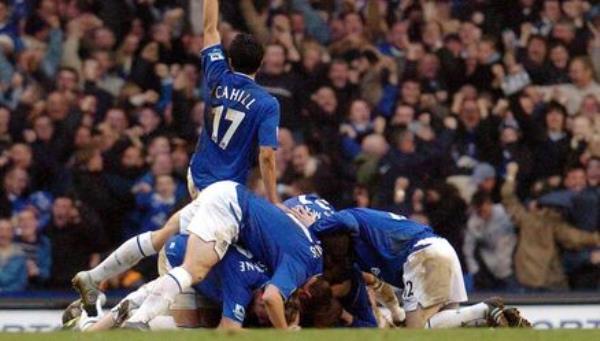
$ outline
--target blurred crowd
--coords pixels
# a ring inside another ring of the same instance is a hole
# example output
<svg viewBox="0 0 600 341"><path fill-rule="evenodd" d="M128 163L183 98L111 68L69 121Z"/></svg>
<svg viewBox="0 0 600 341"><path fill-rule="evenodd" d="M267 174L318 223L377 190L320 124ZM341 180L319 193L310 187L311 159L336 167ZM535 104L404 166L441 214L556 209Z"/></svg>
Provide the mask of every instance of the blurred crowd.
<svg viewBox="0 0 600 341"><path fill-rule="evenodd" d="M448 239L460 254L469 289L520 292L600 289L600 5L595 1L571 0L223 0L221 32L225 47L240 30L253 33L266 47L264 64L256 78L281 104L280 146L277 152L279 193L283 198L315 191L339 208L349 206L372 207L396 212L431 225L442 236ZM185 173L203 123L202 78L199 54L202 48L202 0L0 0L0 292L67 287L73 274L98 263L102 255L132 235L160 228L172 210L187 199ZM116 287L137 285L151 276L153 266L142 266L109 284ZM249 185L258 193L263 192L258 172L251 177Z"/></svg>

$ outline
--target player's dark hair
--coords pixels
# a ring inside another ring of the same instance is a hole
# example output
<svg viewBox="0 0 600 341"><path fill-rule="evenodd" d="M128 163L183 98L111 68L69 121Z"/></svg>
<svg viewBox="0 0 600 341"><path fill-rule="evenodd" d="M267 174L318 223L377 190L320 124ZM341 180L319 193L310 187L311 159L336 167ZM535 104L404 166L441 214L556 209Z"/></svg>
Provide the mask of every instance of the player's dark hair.
<svg viewBox="0 0 600 341"><path fill-rule="evenodd" d="M241 33L235 37L231 43L228 51L228 55L231 60L231 65L234 71L250 75L256 73L261 66L264 55L264 48L251 34Z"/></svg>
<svg viewBox="0 0 600 341"><path fill-rule="evenodd" d="M339 320L342 310L340 303L334 297L329 282L319 277L305 289L305 293L300 295L301 325L304 327L312 327L321 328L330 327L336 324Z"/></svg>

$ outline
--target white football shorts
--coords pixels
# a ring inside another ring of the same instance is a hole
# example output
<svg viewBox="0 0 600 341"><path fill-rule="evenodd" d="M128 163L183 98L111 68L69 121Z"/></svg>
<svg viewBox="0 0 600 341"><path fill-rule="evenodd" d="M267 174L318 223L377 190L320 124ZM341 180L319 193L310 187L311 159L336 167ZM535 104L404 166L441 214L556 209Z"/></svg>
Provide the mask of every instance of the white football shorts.
<svg viewBox="0 0 600 341"><path fill-rule="evenodd" d="M461 266L456 252L445 238L433 237L420 240L415 246L429 245L410 254L404 266L403 280L404 284L403 298L405 311L409 312L414 311L420 306L425 309L438 304L446 305L468 301Z"/></svg>

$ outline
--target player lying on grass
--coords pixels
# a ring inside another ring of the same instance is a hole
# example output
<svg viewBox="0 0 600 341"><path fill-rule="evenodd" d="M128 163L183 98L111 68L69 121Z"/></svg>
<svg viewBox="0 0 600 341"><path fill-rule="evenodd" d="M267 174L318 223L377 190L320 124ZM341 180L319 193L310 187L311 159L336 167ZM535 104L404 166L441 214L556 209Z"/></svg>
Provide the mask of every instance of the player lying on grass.
<svg viewBox="0 0 600 341"><path fill-rule="evenodd" d="M431 228L392 213L360 208L342 210L332 214L318 214L320 204L316 203L311 205L299 204L293 210L295 216L313 232L322 238L328 235L345 234L351 239L351 248L348 252L363 271L370 273L397 287L403 287L404 309L406 313L406 326L412 328L446 328L466 326L481 320L487 320L491 326L530 326L515 308L506 309L501 302L497 299L467 307L458 308L459 303L467 301L467 297L461 267L455 251L447 241L433 233Z"/></svg>
<svg viewBox="0 0 600 341"><path fill-rule="evenodd" d="M193 198L200 191L216 181L229 180L246 183L250 168L255 159L257 149L260 169L269 200L278 204L276 189L275 152L277 145L277 127L279 123L279 105L275 98L254 82L254 76L261 65L264 53L263 48L253 37L247 34L238 34L231 43L226 54L221 44L221 39L217 29L219 13L218 0L205 0L204 5L204 49L201 53L203 80L206 90L203 95L208 111L205 115L204 130L200 137L196 151L191 160L188 177L188 187ZM99 294L98 286L101 281L117 276L132 267L145 257L155 255L163 246L167 239L179 232L191 218L197 202L192 202L181 211L174 214L160 230L143 233L128 240L110 255L99 265L90 271L81 272L73 278L73 285L80 294L83 302L90 314L94 315L95 301Z"/></svg>
<svg viewBox="0 0 600 341"><path fill-rule="evenodd" d="M190 325L186 323L196 317L185 317L184 314L205 314L216 311L220 317L217 325L206 325L202 327L217 327L221 329L238 329L243 326L256 327L267 327L271 326L261 297L263 293L264 286L269 280L264 265L254 261L247 252L238 248L231 247L221 262L214 267L208 274L205 280L194 286L177 298L171 307L179 311L179 317L183 317L182 321L177 321L177 316L173 316L174 320L174 326L187 328L200 327L200 325ZM85 311L77 322L79 329L85 331L98 331L119 327L135 310L139 308L152 291L156 282L152 281L125 298L107 314L103 318L88 317ZM167 242L165 257L159 258L159 262L164 262L167 269L181 265L184 259L188 235L176 235ZM286 319L291 327L299 324L299 307L298 296L304 289L300 289L286 305ZM198 310L197 301L197 295L201 296L204 305L209 304L213 309ZM199 320L208 321L214 321L214 316L202 316Z"/></svg>
<svg viewBox="0 0 600 341"><path fill-rule="evenodd" d="M269 319L275 328L288 328L284 312L284 302L290 298L291 294L301 287L309 289L313 286L321 286L328 287L328 283L320 277L323 267L321 246L314 234L274 205L256 196L243 186L231 181L223 181L211 185L202 192L196 200L198 204L194 217L188 227L189 236L185 258L183 265L173 269L158 279L150 295L138 310L126 323L128 327L145 327L147 323L162 312L167 310L177 295L189 289L192 285L203 281L210 270L222 259L229 248L234 243L247 250L268 269L270 278L262 296ZM323 291L323 297L311 297L313 301L328 305L331 300L331 289Z"/></svg>

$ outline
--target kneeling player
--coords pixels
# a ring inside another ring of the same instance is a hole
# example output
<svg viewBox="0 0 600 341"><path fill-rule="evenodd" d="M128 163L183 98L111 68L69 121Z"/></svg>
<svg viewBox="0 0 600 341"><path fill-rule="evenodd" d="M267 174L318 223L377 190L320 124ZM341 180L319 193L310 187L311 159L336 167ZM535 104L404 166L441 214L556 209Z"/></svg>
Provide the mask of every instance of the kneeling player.
<svg viewBox="0 0 600 341"><path fill-rule="evenodd" d="M334 296L341 304L344 310L341 321L342 325L347 327L370 328L392 326L398 326L404 322L404 312L400 307L399 302L391 286L372 275L361 271L355 263L348 257L347 252L350 242L346 235L336 235L330 234L321 239L324 251L324 278L331 283ZM335 213L333 207L325 200L315 194L294 197L285 201L284 205L290 209L301 206L319 218L329 216ZM380 303L391 312L389 322L380 312L376 302Z"/></svg>
<svg viewBox="0 0 600 341"><path fill-rule="evenodd" d="M351 238L355 260L363 271L369 272L391 284L403 288L404 308L406 312L406 326L413 328L445 328L465 326L486 319L492 326L527 326L528 322L522 318L516 309L506 309L498 299L468 307L458 308L458 304L467 300L461 268L456 252L446 240L434 234L431 228L417 223L395 214L368 209L347 209L316 219L316 215L305 209L303 205L297 205L293 213L312 231L321 236L336 233L347 233Z"/></svg>

